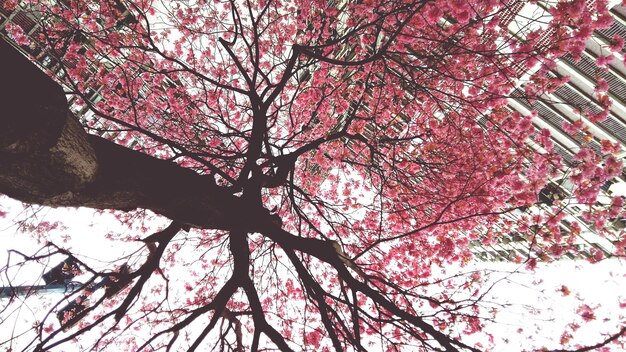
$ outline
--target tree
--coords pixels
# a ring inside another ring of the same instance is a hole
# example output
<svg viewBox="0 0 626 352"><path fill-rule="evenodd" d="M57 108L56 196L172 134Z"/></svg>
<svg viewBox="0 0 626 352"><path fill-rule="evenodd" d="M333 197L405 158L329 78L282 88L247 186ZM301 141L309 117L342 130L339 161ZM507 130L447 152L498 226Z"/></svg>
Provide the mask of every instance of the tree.
<svg viewBox="0 0 626 352"><path fill-rule="evenodd" d="M40 49L60 86L45 78L3 44L3 77L10 77L4 91L0 192L24 202L56 207L88 207L110 211L127 222L129 213L148 221L160 216L171 220L170 225L154 233L137 232L125 239L130 247L142 242L142 249L102 270L79 254L50 241L38 255L23 255L4 269L61 255L73 258L89 280L65 296L78 304L65 311L59 302L49 312L61 312L58 323L50 313L37 323L37 336L26 349L49 350L99 328L100 333L85 349L164 350L194 350L207 346L236 351L272 348L289 351L305 346L314 350L482 350L482 346L465 343L465 335L479 332L494 311L482 299L489 290L479 272L451 278L437 277L432 270L471 261L471 241L494 242L514 232L527 239L530 248L556 256L576 250L558 225L568 201L589 205L588 217L602 236L615 236L606 221L624 215L619 196L606 205L595 206L600 186L622 172L618 146L605 142L600 153L585 145L568 166L554 149L548 130L536 131L531 118L507 109L507 97L536 100L565 81L549 72L561 55L579 56L591 31L610 24L606 1L557 2L532 14L515 32L507 29L525 2L511 1L240 1L72 1L24 1L41 26L29 39L18 25L7 28L17 44ZM572 198L539 198L549 183L567 176L575 185ZM170 285L175 264L189 272L184 290ZM597 347L620 341L625 329L618 327L611 337L599 340ZM66 106L66 95L83 114L75 119ZM568 127L572 134L585 133L583 122ZM533 266L540 256L515 259ZM562 340L564 348L575 348L575 341ZM547 206L522 213L538 202ZM186 249L192 256L181 258L175 254ZM5 0L4 9L12 10L15 4Z"/></svg>

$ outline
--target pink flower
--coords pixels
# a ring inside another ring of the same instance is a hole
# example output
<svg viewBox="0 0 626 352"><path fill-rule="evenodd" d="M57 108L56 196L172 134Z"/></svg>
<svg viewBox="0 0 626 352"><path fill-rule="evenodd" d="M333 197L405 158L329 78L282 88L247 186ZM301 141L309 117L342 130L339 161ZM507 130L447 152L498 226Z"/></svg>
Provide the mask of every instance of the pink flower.
<svg viewBox="0 0 626 352"><path fill-rule="evenodd" d="M17 0L8 0L4 1L4 4L0 5L0 7L3 7L5 11L10 12L11 12L16 9L17 5Z"/></svg>
<svg viewBox="0 0 626 352"><path fill-rule="evenodd" d="M611 41L611 45L609 47L610 50L614 52L620 52L624 47L625 41L623 37L617 34L616 34L612 37Z"/></svg>
<svg viewBox="0 0 626 352"><path fill-rule="evenodd" d="M437 23L442 16L443 16L443 12L440 7L432 5L429 5L425 12L426 18L430 23Z"/></svg>
<svg viewBox="0 0 626 352"><path fill-rule="evenodd" d="M604 110L596 114L590 114L589 117L590 121L594 122L595 123L599 123L605 121L608 117L609 114L608 111Z"/></svg>
<svg viewBox="0 0 626 352"><path fill-rule="evenodd" d="M469 11L465 10L465 11L458 12L456 15L456 19L461 23L466 23L468 22L470 18L470 14Z"/></svg>
<svg viewBox="0 0 626 352"><path fill-rule="evenodd" d="M604 257L604 253L602 251L595 248L590 248L590 253L592 254L592 258L589 259L590 262L596 262L600 261L605 258ZM581 315L585 321L590 321L595 319L595 316L592 311L588 311L590 312L583 312Z"/></svg>
<svg viewBox="0 0 626 352"><path fill-rule="evenodd" d="M595 22L595 29L602 29L610 27L613 22L613 18L611 15L607 14L602 14L604 15L599 16Z"/></svg>
<svg viewBox="0 0 626 352"><path fill-rule="evenodd" d="M210 146L214 148L219 146L220 144L221 146L221 142L220 138L216 137L214 137L210 139L208 143L209 145Z"/></svg>
<svg viewBox="0 0 626 352"><path fill-rule="evenodd" d="M602 153L609 154L611 154L619 152L620 148L620 147L619 143L613 143L607 140L602 140L601 143L601 149Z"/></svg>
<svg viewBox="0 0 626 352"><path fill-rule="evenodd" d="M609 90L609 87L607 82L604 78L600 78L599 80L598 78L594 91L596 94L605 93Z"/></svg>
<svg viewBox="0 0 626 352"><path fill-rule="evenodd" d="M577 161L583 161L588 162L592 160L595 155L595 154L592 149L588 148L589 147L584 147L574 156L574 160Z"/></svg>
<svg viewBox="0 0 626 352"><path fill-rule="evenodd" d="M587 305L588 304L583 304L578 308L576 312L582 317L584 321L588 322L596 319L592 308Z"/></svg>
<svg viewBox="0 0 626 352"><path fill-rule="evenodd" d="M621 160L617 160L614 156L610 155L605 161L605 166L604 171L606 172L607 178L612 178L618 176L621 172L623 165L622 161Z"/></svg>
<svg viewBox="0 0 626 352"><path fill-rule="evenodd" d="M16 25L12 23L7 23L6 27L5 28L9 35L15 42L15 43L19 45L24 46L30 45L31 42L27 35L26 35L21 27Z"/></svg>
<svg viewBox="0 0 626 352"><path fill-rule="evenodd" d="M567 122L563 122L562 126L561 126L563 130L569 134L573 134L580 130L582 126L582 120L578 120L573 123L574 124Z"/></svg>
<svg viewBox="0 0 626 352"><path fill-rule="evenodd" d="M526 185L524 182L519 179L516 179L511 182L510 186L513 191L518 192L522 191L525 189Z"/></svg>
<svg viewBox="0 0 626 352"><path fill-rule="evenodd" d="M605 56L598 56L596 60L597 65L601 67L605 67L612 61L613 57L612 55L607 55Z"/></svg>
<svg viewBox="0 0 626 352"><path fill-rule="evenodd" d="M551 145L550 135L551 136L549 129L542 129L537 135L535 138L537 142L538 142L545 146L550 145Z"/></svg>
<svg viewBox="0 0 626 352"><path fill-rule="evenodd" d="M469 4L469 3L463 0L450 0L448 4L453 11L460 12L466 10Z"/></svg>
<svg viewBox="0 0 626 352"><path fill-rule="evenodd" d="M610 208L609 211L608 216L613 217L614 217L618 216L623 209L624 207L624 198L620 196L619 196L612 198L612 203Z"/></svg>

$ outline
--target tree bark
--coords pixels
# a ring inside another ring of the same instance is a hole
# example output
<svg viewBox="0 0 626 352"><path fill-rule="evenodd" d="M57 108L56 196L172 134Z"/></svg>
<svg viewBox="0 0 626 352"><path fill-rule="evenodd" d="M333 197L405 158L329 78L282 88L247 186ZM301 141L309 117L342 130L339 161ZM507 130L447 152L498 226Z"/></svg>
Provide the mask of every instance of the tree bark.
<svg viewBox="0 0 626 352"><path fill-rule="evenodd" d="M123 147L99 137L87 134L69 110L62 88L19 52L4 41L0 40L0 53L3 63L0 67L0 129L0 192L20 201L56 207L67 206L82 206L100 209L131 210L137 208L149 209L184 224L205 228L228 229L236 222L235 215L246 209L239 199L215 184L213 177L200 175L191 170L182 168L172 162L161 160Z"/></svg>

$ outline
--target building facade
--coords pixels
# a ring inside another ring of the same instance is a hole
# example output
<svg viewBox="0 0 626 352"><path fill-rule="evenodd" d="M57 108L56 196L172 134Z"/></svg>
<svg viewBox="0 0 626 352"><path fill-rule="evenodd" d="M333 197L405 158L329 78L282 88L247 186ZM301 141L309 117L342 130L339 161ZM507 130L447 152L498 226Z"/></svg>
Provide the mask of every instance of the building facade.
<svg viewBox="0 0 626 352"><path fill-rule="evenodd" d="M549 130L556 150L568 167L575 163L574 156L582 147L589 147L601 154L600 140L605 140L619 144L621 149L618 157L623 160L626 155L626 75L624 47L617 51L609 49L615 37L626 38L626 7L613 0L610 13L613 18L612 26L594 32L580 58L566 56L560 59L551 73L555 78L568 77L567 83L532 103L524 99L524 86L519 86L509 99L509 108L526 116L536 110L536 115L533 120L536 130L545 129ZM600 253L605 257L617 252L615 244L619 239L598 235L593 224L585 221L583 214L587 206L571 203L563 208L567 214L560 224L562 233L575 233L576 238L572 244L577 249L570 253L565 249L564 258L593 260ZM473 250L477 258L486 261L509 261L521 258L538 258L548 261L552 259L545 247L539 248L532 239L514 233L489 246L479 243L474 244ZM530 214L542 207L549 208L552 199L570 197L573 186L564 173L562 178L556 179L539 195L539 205L524 211L519 210L509 215L513 218ZM603 198L610 196L626 196L626 172L622 171L621 176L602 187ZM595 122L586 117L601 112L607 96L610 100L610 112L606 119ZM587 127L586 131L572 134L564 130L564 125L572 124L581 119ZM626 223L625 218L611 219L611 226L616 235L622 234ZM597 92L599 80L606 82L606 92ZM515 31L520 21L510 20L510 30ZM524 12L530 13L534 10L517 7L518 15ZM527 7L537 6L547 8L547 4L540 2L536 5L527 3ZM589 0L587 5L592 7L595 1Z"/></svg>

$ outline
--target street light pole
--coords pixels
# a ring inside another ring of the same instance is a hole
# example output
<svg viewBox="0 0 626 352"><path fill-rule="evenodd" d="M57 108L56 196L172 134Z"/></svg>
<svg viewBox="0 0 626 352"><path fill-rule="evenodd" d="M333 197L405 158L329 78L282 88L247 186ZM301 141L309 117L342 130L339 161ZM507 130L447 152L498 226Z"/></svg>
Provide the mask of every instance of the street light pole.
<svg viewBox="0 0 626 352"><path fill-rule="evenodd" d="M42 294L59 293L64 293L71 292L80 287L82 284L71 281L80 271L77 261L74 258L70 256L60 263L43 274L44 285L7 286L5 287L0 287L0 299L5 298L19 296L25 296L38 293Z"/></svg>
<svg viewBox="0 0 626 352"><path fill-rule="evenodd" d="M98 282L92 282L88 284L72 281L80 271L78 262L75 258L70 256L54 267L43 274L44 285L32 285L0 287L0 299L5 298L11 298L19 296L28 296L34 294L53 294L51 293L70 294L68 297L77 293L78 295L66 305L56 312L57 318L62 326L63 330L68 329L84 317L87 312L86 310L89 306L89 297L99 289L106 288L105 294L113 295L125 287L130 281L119 281L109 276L102 277ZM125 265L120 269L120 273L128 273L129 268Z"/></svg>
<svg viewBox="0 0 626 352"><path fill-rule="evenodd" d="M0 287L0 299L13 297L20 296L26 296L34 294L43 294L43 295L55 293L64 293L71 292L79 287L83 284L71 282L70 283L64 284L58 283L42 285L10 286L4 287Z"/></svg>

